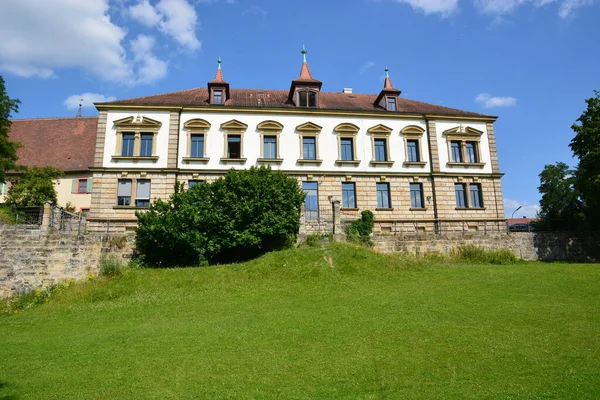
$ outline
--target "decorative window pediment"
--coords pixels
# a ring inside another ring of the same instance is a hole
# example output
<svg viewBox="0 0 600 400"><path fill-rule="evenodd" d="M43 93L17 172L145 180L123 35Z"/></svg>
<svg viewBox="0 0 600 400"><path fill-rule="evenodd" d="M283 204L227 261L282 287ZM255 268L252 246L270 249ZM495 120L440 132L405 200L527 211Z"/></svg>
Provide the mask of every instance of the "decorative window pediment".
<svg viewBox="0 0 600 400"><path fill-rule="evenodd" d="M311 122L307 122L305 123L300 125L296 127L296 130L302 132L308 132L316 134L320 132L322 129L322 127L318 125Z"/></svg>
<svg viewBox="0 0 600 400"><path fill-rule="evenodd" d="M270 120L268 120L262 122L257 125L257 129L263 131L282 131L283 129L283 125L278 122Z"/></svg>
<svg viewBox="0 0 600 400"><path fill-rule="evenodd" d="M129 128L133 129L148 128L154 130L160 128L162 124L161 122L145 117L142 117L138 114L136 117L132 116L124 118L114 121L114 125L122 129L125 128L125 129Z"/></svg>
<svg viewBox="0 0 600 400"><path fill-rule="evenodd" d="M454 128L449 129L443 132L445 136L458 139L462 138L469 139L479 139L483 133L483 132L471 127L465 127L462 124Z"/></svg>
<svg viewBox="0 0 600 400"><path fill-rule="evenodd" d="M372 127L368 129L368 133L372 134L389 135L393 132L392 128L390 128L384 125L380 124L377 125Z"/></svg>
<svg viewBox="0 0 600 400"><path fill-rule="evenodd" d="M419 126L414 125L410 125L403 128L400 132L401 134L406 135L418 135L418 136L422 135L425 131L424 129Z"/></svg>
<svg viewBox="0 0 600 400"><path fill-rule="evenodd" d="M205 120L201 119L193 119L184 123L184 128L185 128L196 131L201 131L205 132L209 130L211 126L211 124Z"/></svg>
<svg viewBox="0 0 600 400"><path fill-rule="evenodd" d="M334 131L339 133L356 135L359 131L361 129L357 126L353 124L349 123L341 123L334 128Z"/></svg>
<svg viewBox="0 0 600 400"><path fill-rule="evenodd" d="M237 120L234 119L221 124L220 128L224 130L246 130L248 126L248 125L241 122Z"/></svg>

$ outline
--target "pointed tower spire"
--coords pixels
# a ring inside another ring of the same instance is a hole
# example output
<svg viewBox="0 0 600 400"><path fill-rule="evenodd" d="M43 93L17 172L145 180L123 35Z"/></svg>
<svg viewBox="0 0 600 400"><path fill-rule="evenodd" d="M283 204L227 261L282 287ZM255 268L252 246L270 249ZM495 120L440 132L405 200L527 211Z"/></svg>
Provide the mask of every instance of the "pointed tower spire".
<svg viewBox="0 0 600 400"><path fill-rule="evenodd" d="M382 107L390 111L397 111L396 99L401 93L401 91L393 87L391 79L389 75L389 69L386 65L385 72L385 76L384 87L378 96L374 103L374 105Z"/></svg>
<svg viewBox="0 0 600 400"><path fill-rule="evenodd" d="M288 102L297 106L306 107L318 107L318 97L317 93L321 90L322 82L313 78L307 62L307 51L305 46L303 45L301 52L303 57L303 61L300 73L300 76L292 81L288 97Z"/></svg>
<svg viewBox="0 0 600 400"><path fill-rule="evenodd" d="M80 102L78 106L78 111L76 117L82 117L82 105L83 99L80 99Z"/></svg>
<svg viewBox="0 0 600 400"><path fill-rule="evenodd" d="M208 82L209 98L209 103L223 105L230 97L230 88L229 84L223 79L222 62L221 58L219 56L218 61L218 65L215 77L212 81Z"/></svg>

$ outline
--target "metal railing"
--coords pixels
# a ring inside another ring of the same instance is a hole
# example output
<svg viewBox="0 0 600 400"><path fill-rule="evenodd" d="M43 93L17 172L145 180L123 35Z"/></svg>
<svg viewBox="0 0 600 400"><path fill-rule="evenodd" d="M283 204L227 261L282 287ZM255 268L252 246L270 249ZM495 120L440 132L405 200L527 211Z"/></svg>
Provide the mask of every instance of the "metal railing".
<svg viewBox="0 0 600 400"><path fill-rule="evenodd" d="M51 209L49 219L49 227L62 232L77 233L78 236L85 232L87 220L84 215L70 212L65 210L61 207L57 206L53 206Z"/></svg>
<svg viewBox="0 0 600 400"><path fill-rule="evenodd" d="M42 225L43 219L43 207L24 207L4 206L0 206L1 216L0 220L6 224L26 226L28 228L38 228Z"/></svg>

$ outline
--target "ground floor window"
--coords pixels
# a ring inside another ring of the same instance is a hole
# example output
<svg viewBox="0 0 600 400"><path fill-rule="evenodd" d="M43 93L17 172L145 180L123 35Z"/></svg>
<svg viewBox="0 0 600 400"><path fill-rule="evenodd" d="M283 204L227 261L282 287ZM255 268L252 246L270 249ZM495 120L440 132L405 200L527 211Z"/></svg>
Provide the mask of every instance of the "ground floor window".
<svg viewBox="0 0 600 400"><path fill-rule="evenodd" d="M303 182L302 187L306 195L305 200L305 216L306 220L317 220L319 215L318 200L318 182Z"/></svg>

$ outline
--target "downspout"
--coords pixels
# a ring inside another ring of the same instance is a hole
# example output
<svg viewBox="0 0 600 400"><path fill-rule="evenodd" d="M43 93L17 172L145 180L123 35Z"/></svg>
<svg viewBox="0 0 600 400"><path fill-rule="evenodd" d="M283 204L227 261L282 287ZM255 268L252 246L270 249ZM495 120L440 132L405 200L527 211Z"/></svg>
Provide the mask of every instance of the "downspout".
<svg viewBox="0 0 600 400"><path fill-rule="evenodd" d="M440 233L437 200L435 181L434 173L432 156L431 139L429 127L429 120L424 113L423 115L426 125L427 138L429 158L430 171L430 175L432 187L433 202L434 216L434 225L435 233L438 234Z"/></svg>

